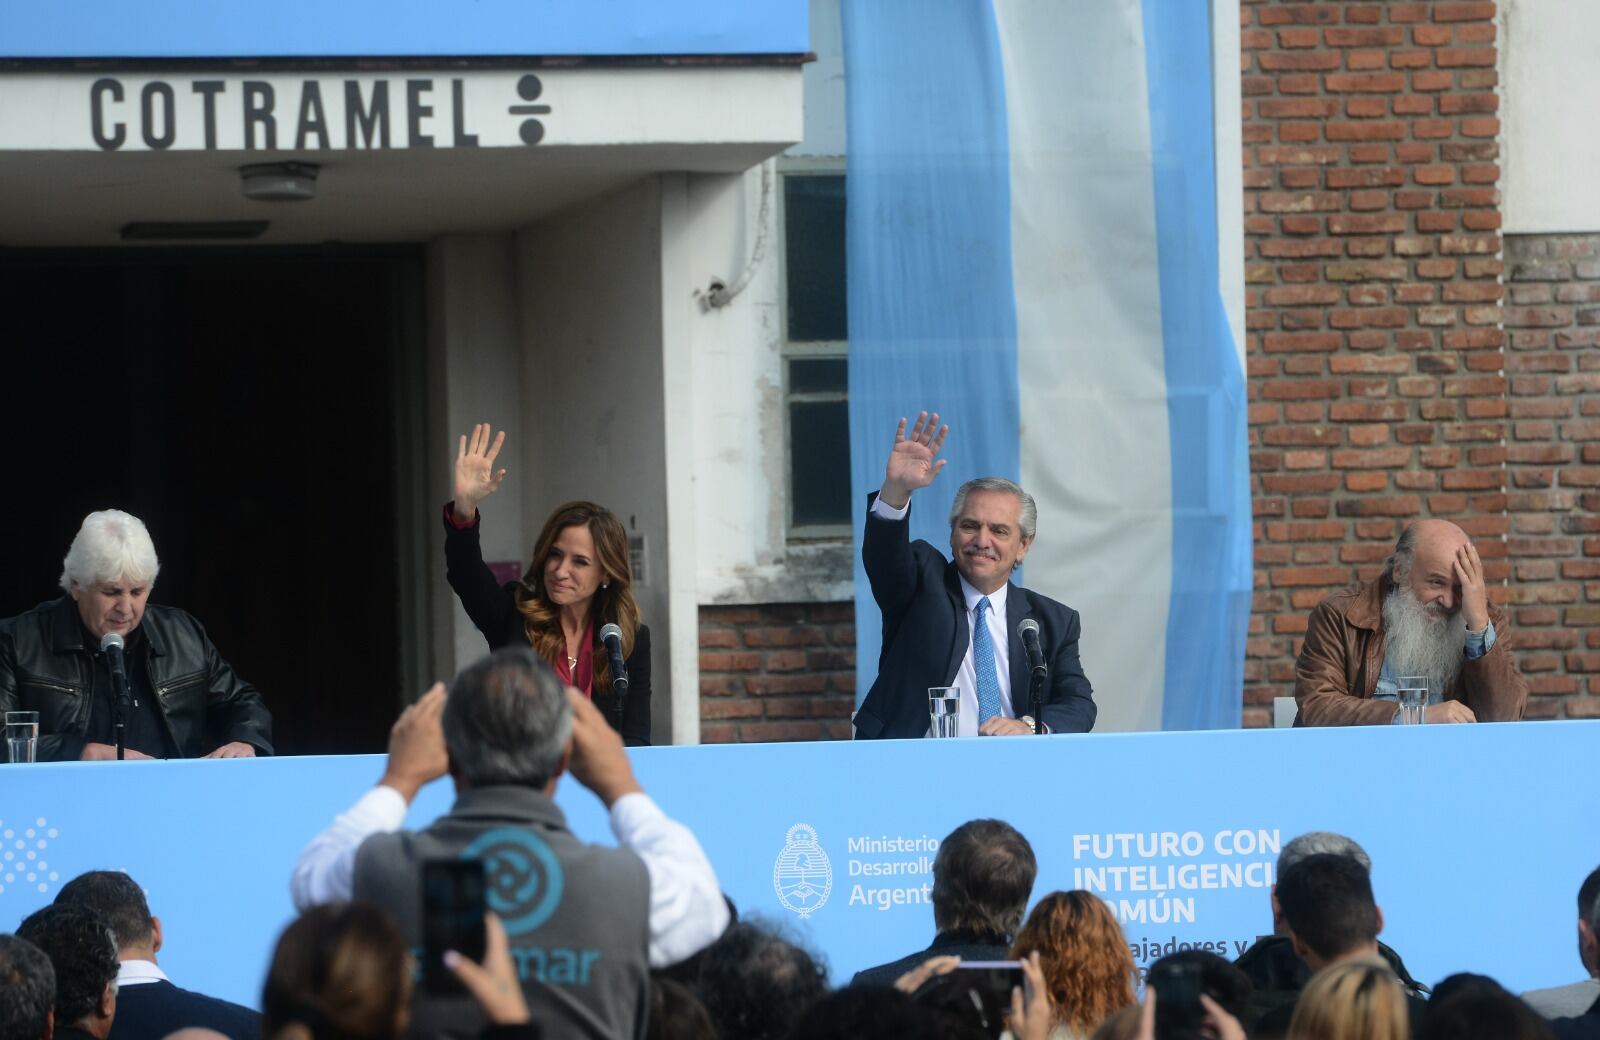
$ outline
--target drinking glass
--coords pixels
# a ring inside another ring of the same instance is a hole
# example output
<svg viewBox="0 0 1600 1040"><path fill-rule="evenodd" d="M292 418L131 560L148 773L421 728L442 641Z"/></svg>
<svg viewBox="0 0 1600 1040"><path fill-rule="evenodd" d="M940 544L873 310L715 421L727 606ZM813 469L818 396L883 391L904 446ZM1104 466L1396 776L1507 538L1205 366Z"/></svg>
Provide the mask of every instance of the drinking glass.
<svg viewBox="0 0 1600 1040"><path fill-rule="evenodd" d="M1403 676L1397 678L1397 692L1400 709L1400 720L1402 724L1422 724L1424 720L1424 713L1429 701L1429 679L1424 676Z"/></svg>
<svg viewBox="0 0 1600 1040"><path fill-rule="evenodd" d="M15 763L31 763L36 761L36 751L39 721L39 713L35 711L7 711L5 715L5 728L8 747L9 761Z"/></svg>
<svg viewBox="0 0 1600 1040"><path fill-rule="evenodd" d="M930 733L933 738L951 738L959 736L960 687L929 687L930 721Z"/></svg>

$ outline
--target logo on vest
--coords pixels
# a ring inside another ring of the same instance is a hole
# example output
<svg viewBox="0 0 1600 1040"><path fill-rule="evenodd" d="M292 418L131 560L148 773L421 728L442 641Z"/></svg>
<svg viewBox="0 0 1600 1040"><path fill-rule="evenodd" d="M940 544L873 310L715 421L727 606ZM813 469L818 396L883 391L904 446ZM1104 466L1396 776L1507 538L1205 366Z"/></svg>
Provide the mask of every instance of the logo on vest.
<svg viewBox="0 0 1600 1040"><path fill-rule="evenodd" d="M561 902L564 884L561 866L549 846L536 835L517 828L500 828L483 833L464 849L460 858L464 860L479 859L483 860L489 907L502 921L508 936L515 936L532 932L550 919Z"/></svg>
<svg viewBox="0 0 1600 1040"><path fill-rule="evenodd" d="M832 871L830 862L818 843L817 831L808 824L797 824L788 830L785 844L775 862L773 876L774 887L781 905L805 920L826 903L832 888Z"/></svg>

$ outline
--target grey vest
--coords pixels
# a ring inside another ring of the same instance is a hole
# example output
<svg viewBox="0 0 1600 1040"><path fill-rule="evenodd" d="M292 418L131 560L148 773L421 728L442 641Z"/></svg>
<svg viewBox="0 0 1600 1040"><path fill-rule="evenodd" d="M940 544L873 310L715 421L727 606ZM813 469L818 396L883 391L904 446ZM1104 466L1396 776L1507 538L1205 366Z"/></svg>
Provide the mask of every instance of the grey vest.
<svg viewBox="0 0 1600 1040"><path fill-rule="evenodd" d="M449 812L421 831L380 834L367 838L357 851L353 882L354 898L375 902L394 913L408 939L420 953L422 939L421 863L436 859L480 859L485 862L490 906L503 921L533 1019L545 1038L643 1038L647 1024L649 980L648 969L649 881L643 861L631 850L589 845L570 834L563 814L548 797L526 787L498 786L463 791ZM413 1005L412 1036L446 1036L476 1038L486 1021L469 997L431 995L418 987Z"/></svg>

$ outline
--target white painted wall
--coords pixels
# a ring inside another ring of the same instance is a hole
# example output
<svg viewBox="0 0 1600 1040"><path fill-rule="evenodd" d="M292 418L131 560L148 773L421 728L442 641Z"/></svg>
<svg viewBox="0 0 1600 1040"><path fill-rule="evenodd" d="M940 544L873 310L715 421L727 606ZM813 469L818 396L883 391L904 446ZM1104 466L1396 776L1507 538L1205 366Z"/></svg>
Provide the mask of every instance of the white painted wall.
<svg viewBox="0 0 1600 1040"><path fill-rule="evenodd" d="M656 743L695 741L697 729L674 724L671 690L694 696L698 675L679 677L683 659L694 662L694 621L684 624L668 610L673 559L692 559L693 532L683 532L686 550L675 545L669 557L668 467L662 290L662 185L668 178L652 178L518 232L514 248L519 299L523 454L514 462L523 486L522 521L530 541L555 505L571 499L592 499L613 510L632 534L643 533L647 544L646 573L634 590L653 642L653 725ZM673 400L673 409L688 409L690 402ZM688 654L678 646L686 637Z"/></svg>
<svg viewBox="0 0 1600 1040"><path fill-rule="evenodd" d="M1567 0L1502 0L1500 8L1500 52L1502 119L1502 189L1503 231L1508 234L1600 232L1600 193L1595 190L1593 172L1600 168L1600 93L1592 88L1600 78L1600 4Z"/></svg>
<svg viewBox="0 0 1600 1040"><path fill-rule="evenodd" d="M431 565L427 568L432 615L433 655L437 677L445 679L487 651L487 643L465 614L444 578L441 508L452 496L457 437L481 420L510 431L508 448L502 458L512 472L499 492L482 505L482 545L488 560L525 560L529 539L525 537L523 504L527 485L522 473L529 451L520 431L522 350L518 332L511 234L449 235L430 242L426 256L428 413L428 524Z"/></svg>
<svg viewBox="0 0 1600 1040"><path fill-rule="evenodd" d="M805 137L769 167L729 176L701 175L687 178L687 202L692 229L685 253L693 287L703 294L713 277L731 285L749 268L748 285L726 308L697 307L691 319L693 376L697 402L693 426L698 602L705 605L845 601L851 597L851 548L848 541L788 544L787 449L783 401L782 254L781 226L782 170L798 167L815 169L819 161L842 157L846 149L845 75L838 0L812 0L811 41L817 60L804 68Z"/></svg>

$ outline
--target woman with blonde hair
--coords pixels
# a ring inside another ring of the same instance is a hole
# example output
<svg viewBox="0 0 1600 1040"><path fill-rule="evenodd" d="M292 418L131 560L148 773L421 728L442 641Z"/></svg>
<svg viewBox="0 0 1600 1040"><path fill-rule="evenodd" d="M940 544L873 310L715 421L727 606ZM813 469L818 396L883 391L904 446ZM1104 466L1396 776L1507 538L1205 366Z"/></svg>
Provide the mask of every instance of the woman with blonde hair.
<svg viewBox="0 0 1600 1040"><path fill-rule="evenodd" d="M627 530L614 514L594 502L574 501L557 506L544 523L522 580L501 585L482 557L478 504L497 491L507 471L493 466L506 438L503 430L492 438L489 424L477 424L470 437L460 437L455 470L455 498L444 509L447 579L469 617L494 651L508 645L528 645L568 683L589 697L628 745L649 745L651 732L649 634L631 590L632 579ZM613 690L613 673L602 632L613 624L618 629L628 683L620 711Z"/></svg>
<svg viewBox="0 0 1600 1040"><path fill-rule="evenodd" d="M1394 972L1380 960L1363 958L1327 967L1312 978L1297 1001L1288 1034L1296 1040L1411 1040L1406 994Z"/></svg>
<svg viewBox="0 0 1600 1040"><path fill-rule="evenodd" d="M1012 956L1023 960L1036 951L1056 1018L1051 1040L1078 1040L1089 1037L1100 1023L1111 1014L1134 1003L1137 972L1119 923L1103 901L1086 891L1076 890L1048 894L1036 905L1014 940Z"/></svg>

